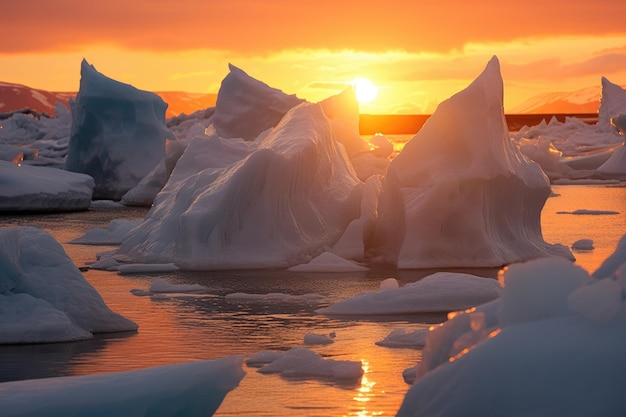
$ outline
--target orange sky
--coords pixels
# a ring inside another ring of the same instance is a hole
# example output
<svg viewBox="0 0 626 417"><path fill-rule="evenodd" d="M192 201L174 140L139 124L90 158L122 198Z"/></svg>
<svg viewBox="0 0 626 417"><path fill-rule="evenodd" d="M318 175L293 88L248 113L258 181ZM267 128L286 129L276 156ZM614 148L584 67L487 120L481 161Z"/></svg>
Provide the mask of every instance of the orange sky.
<svg viewBox="0 0 626 417"><path fill-rule="evenodd" d="M145 90L164 91L217 92L230 62L257 78L288 93L316 101L340 91L346 83L358 77L367 77L380 87L379 98L360 107L363 113L431 113L438 103L463 88L480 73L492 55L499 56L505 85L505 110L511 110L530 97L543 92L568 91L598 86L603 75L616 84L626 85L626 3L622 0L533 0L515 1L409 0L389 1L319 0L308 2L277 0L109 0L101 2L87 2L75 0L33 0L26 2L16 0L11 3L3 2L0 30L0 80L55 91L77 91L80 78L80 63L83 57L105 75Z"/></svg>

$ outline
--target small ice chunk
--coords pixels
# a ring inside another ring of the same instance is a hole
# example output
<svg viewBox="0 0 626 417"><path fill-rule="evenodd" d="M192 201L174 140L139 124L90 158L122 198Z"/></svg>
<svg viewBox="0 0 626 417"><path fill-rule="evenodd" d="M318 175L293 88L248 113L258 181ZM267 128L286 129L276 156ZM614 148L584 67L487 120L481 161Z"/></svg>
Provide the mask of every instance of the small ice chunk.
<svg viewBox="0 0 626 417"><path fill-rule="evenodd" d="M307 333L304 337L304 343L307 345L323 345L332 344L334 341L330 336L311 333Z"/></svg>
<svg viewBox="0 0 626 417"><path fill-rule="evenodd" d="M399 288L399 284L396 278L387 278L380 283L380 290L394 289L398 289Z"/></svg>
<svg viewBox="0 0 626 417"><path fill-rule="evenodd" d="M206 292L207 288L201 285L197 284L176 284L170 283L164 279L160 278L156 278L152 283L149 291L153 293L193 293Z"/></svg>
<svg viewBox="0 0 626 417"><path fill-rule="evenodd" d="M271 363L280 358L283 354L283 352L269 351L262 351L258 352L246 361L246 365L253 367L260 367L269 363Z"/></svg>
<svg viewBox="0 0 626 417"><path fill-rule="evenodd" d="M594 249L593 242L593 240L589 239L580 239L573 243L572 248L574 250L581 251L581 250L585 251Z"/></svg>
<svg viewBox="0 0 626 417"><path fill-rule="evenodd" d="M396 348L410 348L419 349L424 347L427 335L428 335L429 329L418 329L412 332L408 332L402 328L394 329L382 340L375 343L376 345L385 347Z"/></svg>
<svg viewBox="0 0 626 417"><path fill-rule="evenodd" d="M132 229L142 222L139 220L133 220L117 219L110 222L106 229L102 228L93 228L86 231L84 235L69 242L73 244L100 245L120 245L122 242L125 235Z"/></svg>
<svg viewBox="0 0 626 417"><path fill-rule="evenodd" d="M287 377L305 377L331 379L342 381L351 380L357 380L363 375L362 362L343 360L325 359L320 355L307 348L292 348L284 353L277 359L259 369L258 372L265 374L278 373L282 376Z"/></svg>

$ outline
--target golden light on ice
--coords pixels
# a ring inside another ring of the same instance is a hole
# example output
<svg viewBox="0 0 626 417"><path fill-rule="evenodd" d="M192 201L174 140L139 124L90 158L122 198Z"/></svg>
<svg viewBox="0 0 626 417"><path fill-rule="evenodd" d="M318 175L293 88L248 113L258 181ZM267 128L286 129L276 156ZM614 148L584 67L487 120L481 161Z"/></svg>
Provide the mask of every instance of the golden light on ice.
<svg viewBox="0 0 626 417"><path fill-rule="evenodd" d="M356 78L351 83L355 90L356 98L359 103L368 103L372 101L377 97L379 88L369 80L365 78Z"/></svg>

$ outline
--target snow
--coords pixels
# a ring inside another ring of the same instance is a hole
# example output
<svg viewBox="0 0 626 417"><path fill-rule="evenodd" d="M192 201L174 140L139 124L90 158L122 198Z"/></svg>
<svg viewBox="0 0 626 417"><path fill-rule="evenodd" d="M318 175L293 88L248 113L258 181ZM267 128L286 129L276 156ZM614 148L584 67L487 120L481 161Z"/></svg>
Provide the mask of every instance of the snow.
<svg viewBox="0 0 626 417"><path fill-rule="evenodd" d="M39 211L43 212L85 210L90 207L94 185L93 179L88 175L70 172L55 168L20 165L0 160L0 207L0 212L5 211L29 212Z"/></svg>
<svg viewBox="0 0 626 417"><path fill-rule="evenodd" d="M338 315L367 315L390 314L405 314L431 312L446 312L460 310L481 304L499 297L501 293L500 284L495 280L462 273L446 272L438 272L423 278L416 282L394 289L385 285L378 291L368 291L344 300L327 307L316 310L317 314Z"/></svg>
<svg viewBox="0 0 626 417"><path fill-rule="evenodd" d="M510 266L499 274L505 288L502 297L492 302L450 316L448 321L429 332L420 364L413 370L405 370L405 376L415 375L417 380L407 394L397 415L401 417L424 415L513 415L536 416L560 415L577 416L600 415L623 415L626 411L626 402L621 389L626 383L626 363L623 359L623 347L626 342L626 307L624 303L625 280L621 279L624 257L620 246L593 278L583 269L557 257L545 258Z"/></svg>
<svg viewBox="0 0 626 417"><path fill-rule="evenodd" d="M323 253L310 261L304 264L297 265L289 268L287 270L295 272L351 272L366 271L370 269L350 261L342 258L330 252L323 252Z"/></svg>
<svg viewBox="0 0 626 417"><path fill-rule="evenodd" d="M0 228L0 300L0 343L36 343L70 341L90 338L95 333L137 330L137 324L111 311L97 292L84 278L60 245L53 237L43 230L32 227Z"/></svg>
<svg viewBox="0 0 626 417"><path fill-rule="evenodd" d="M503 111L503 83L497 58L493 56L484 70L470 86L440 104L421 129L392 161L385 177L379 205L379 220L376 231L378 247L385 261L404 269L446 267L494 267L552 254L573 258L568 249L560 245L548 245L542 238L540 220L541 211L550 192L550 183L537 164L527 161L510 139Z"/></svg>
<svg viewBox="0 0 626 417"><path fill-rule="evenodd" d="M117 219L110 222L106 229L102 228L96 228L88 229L83 236L77 238L70 241L69 243L75 244L96 245L117 245L121 244L124 236L133 228L137 226L140 222L139 220L131 220Z"/></svg>
<svg viewBox="0 0 626 417"><path fill-rule="evenodd" d="M272 374L277 373L286 378L302 378L329 380L340 382L359 380L363 374L363 370L360 362L344 360L326 359L307 348L298 347L290 349L271 362L261 367L258 372L264 374Z"/></svg>
<svg viewBox="0 0 626 417"><path fill-rule="evenodd" d="M227 394L237 386L245 374L242 368L242 357L233 356L221 359L200 361L156 367L132 371L95 375L38 379L4 383L0 384L0 401L2 405L2 415L6 417L20 416L22 417L48 415L69 416L91 416L160 417L211 416L218 408Z"/></svg>
<svg viewBox="0 0 626 417"><path fill-rule="evenodd" d="M165 112L167 105L160 97L153 93L139 90L134 87L111 79L98 72L94 67L83 60L81 66L81 77L79 91L72 109L72 127L65 166L67 170L89 174L95 179L94 199L109 199L118 200L127 192L138 184L165 156L165 142L166 138L175 139L165 124Z"/></svg>

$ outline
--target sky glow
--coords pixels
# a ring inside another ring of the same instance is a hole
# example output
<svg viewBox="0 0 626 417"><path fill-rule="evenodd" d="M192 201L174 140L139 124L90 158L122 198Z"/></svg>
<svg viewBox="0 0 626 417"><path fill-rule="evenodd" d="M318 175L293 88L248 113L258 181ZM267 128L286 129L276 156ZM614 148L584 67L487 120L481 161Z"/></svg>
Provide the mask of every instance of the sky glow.
<svg viewBox="0 0 626 417"><path fill-rule="evenodd" d="M505 110L514 109L530 97L544 92L561 92L599 86L602 75L620 85L626 84L626 29L620 16L626 15L626 3L611 1L562 1L540 2L535 0L519 3L483 0L479 6L460 1L432 2L398 1L392 6L370 0L338 2L323 0L312 4L281 0L262 2L243 0L225 2L190 0L175 3L138 1L130 3L117 0L88 5L76 0L45 1L36 0L28 3L14 2L4 8L5 23L0 28L0 80L53 91L77 91L80 78L80 61L85 58L107 76L149 91L217 92L230 62L270 85L312 101L318 101L338 92L356 78L367 78L380 89L376 99L360 103L362 113L431 113L440 102L469 84L494 54L500 58L505 86Z"/></svg>

